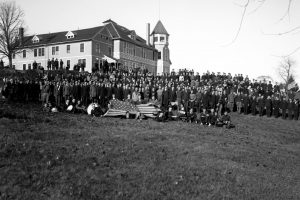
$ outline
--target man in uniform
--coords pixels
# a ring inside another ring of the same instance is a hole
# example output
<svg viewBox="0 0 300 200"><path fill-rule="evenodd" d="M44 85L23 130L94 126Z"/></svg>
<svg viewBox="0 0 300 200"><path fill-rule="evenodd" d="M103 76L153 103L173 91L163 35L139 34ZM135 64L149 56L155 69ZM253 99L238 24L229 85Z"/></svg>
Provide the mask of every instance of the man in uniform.
<svg viewBox="0 0 300 200"><path fill-rule="evenodd" d="M258 105L259 115L260 117L263 116L264 106L264 99L262 95L260 94L259 93L258 101Z"/></svg>
<svg viewBox="0 0 300 200"><path fill-rule="evenodd" d="M271 117L272 105L272 103L271 96L268 96L265 102L265 106L267 117Z"/></svg>
<svg viewBox="0 0 300 200"><path fill-rule="evenodd" d="M282 114L282 119L286 119L286 112L288 104L287 99L288 98L283 97L280 103L280 107Z"/></svg>
<svg viewBox="0 0 300 200"><path fill-rule="evenodd" d="M248 113L250 101L248 94L246 93L243 98L244 113L246 116Z"/></svg>
<svg viewBox="0 0 300 200"><path fill-rule="evenodd" d="M299 100L298 99L294 99L294 112L293 110L294 114L294 120L298 120L299 116Z"/></svg>
<svg viewBox="0 0 300 200"><path fill-rule="evenodd" d="M273 111L275 118L278 118L279 116L280 102L279 98L280 97L276 96L273 102Z"/></svg>

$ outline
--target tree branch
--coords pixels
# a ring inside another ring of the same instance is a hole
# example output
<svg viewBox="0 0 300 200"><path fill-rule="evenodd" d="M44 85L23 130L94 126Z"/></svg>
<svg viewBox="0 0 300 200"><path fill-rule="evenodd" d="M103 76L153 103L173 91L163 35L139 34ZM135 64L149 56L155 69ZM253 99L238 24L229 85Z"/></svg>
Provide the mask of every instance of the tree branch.
<svg viewBox="0 0 300 200"><path fill-rule="evenodd" d="M288 54L283 57L286 58L287 58L294 54L300 50L300 46L298 47L294 50Z"/></svg>
<svg viewBox="0 0 300 200"><path fill-rule="evenodd" d="M296 26L298 27L295 27L289 30L283 32L277 33L265 33L262 31L263 34L268 35L280 36L288 34L298 30L300 30L300 26Z"/></svg>
<svg viewBox="0 0 300 200"><path fill-rule="evenodd" d="M266 1L267 0L263 0L259 1L260 4L253 10L247 14L250 15L256 12L258 11L256 10L258 10L263 6Z"/></svg>
<svg viewBox="0 0 300 200"><path fill-rule="evenodd" d="M288 16L290 20L290 14L289 16L290 12L291 5L293 1L294 0L289 0L287 9L285 13L279 20L279 22L283 20Z"/></svg>
<svg viewBox="0 0 300 200"><path fill-rule="evenodd" d="M229 46L235 42L238 37L242 27L244 20L245 15L249 4L250 2L250 0L247 0L246 4L243 6L243 11L241 19L239 25L238 29L235 36L231 42L228 44L223 46Z"/></svg>

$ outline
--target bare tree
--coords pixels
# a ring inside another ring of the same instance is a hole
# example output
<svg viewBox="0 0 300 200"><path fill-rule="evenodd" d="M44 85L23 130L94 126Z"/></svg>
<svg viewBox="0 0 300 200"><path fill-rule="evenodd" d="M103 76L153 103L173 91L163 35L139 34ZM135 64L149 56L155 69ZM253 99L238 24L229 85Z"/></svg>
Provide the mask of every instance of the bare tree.
<svg viewBox="0 0 300 200"><path fill-rule="evenodd" d="M278 67L278 73L281 78L284 82L285 87L287 90L288 85L293 82L295 77L295 73L294 69L296 65L296 62L292 59L289 57L284 57L282 61L280 63Z"/></svg>
<svg viewBox="0 0 300 200"><path fill-rule="evenodd" d="M9 62L9 66L12 67L12 60L13 54L17 54L21 50L18 50L19 42L18 43L19 37L18 39L19 33L19 28L23 26L24 20L23 22L24 13L22 9L18 6L17 6L15 2L9 1L3 1L5 2L0 2L0 54L2 54L8 58Z"/></svg>

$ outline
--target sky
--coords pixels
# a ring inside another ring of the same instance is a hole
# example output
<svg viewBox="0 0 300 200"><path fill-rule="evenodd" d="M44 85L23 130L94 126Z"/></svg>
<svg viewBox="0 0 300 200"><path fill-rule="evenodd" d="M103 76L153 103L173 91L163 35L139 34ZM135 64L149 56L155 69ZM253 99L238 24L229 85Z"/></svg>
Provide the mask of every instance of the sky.
<svg viewBox="0 0 300 200"><path fill-rule="evenodd" d="M252 79L262 75L271 77L276 81L281 81L277 69L283 56L288 55L300 46L300 29L289 34L280 35L271 35L289 30L300 25L300 1L292 1L289 14L281 20L287 10L289 0L267 0L260 8L256 10L262 0L250 0L239 35L235 41L231 43L237 32L243 12L243 6L248 0L126 0L116 0L112 1L94 0L15 0L16 4L24 10L25 16L25 26L29 35L89 28L101 25L103 21L110 19L129 29L134 29L139 36L146 37L146 23L150 23L152 31L159 18L170 35L169 41L170 57L172 64L171 68L176 70L186 68L202 73L206 71L247 75ZM295 67L296 81L300 83L300 50L290 56L296 62Z"/></svg>

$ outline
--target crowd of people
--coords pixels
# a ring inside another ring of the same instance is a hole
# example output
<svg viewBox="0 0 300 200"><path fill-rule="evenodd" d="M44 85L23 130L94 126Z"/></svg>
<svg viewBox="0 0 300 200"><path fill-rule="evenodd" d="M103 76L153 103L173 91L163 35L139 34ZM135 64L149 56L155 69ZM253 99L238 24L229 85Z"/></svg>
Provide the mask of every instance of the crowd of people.
<svg viewBox="0 0 300 200"><path fill-rule="evenodd" d="M157 121L165 121L181 119L186 121L209 125L218 125L218 121L230 126L230 117L228 113L235 112L242 114L249 115L248 114L286 119L295 120L299 120L299 99L297 96L298 87L288 91L282 90L278 84L265 81L250 80L248 76L244 77L241 73L233 76L229 73L214 73L206 72L201 75L192 71L184 69L176 73L173 70L170 74L154 75L146 71L136 71L113 68L104 72L101 70L95 73L79 73L72 75L55 73L55 71L47 72L42 76L31 79L3 78L4 86L2 89L2 95L10 102L16 101L25 103L32 102L40 102L47 105L51 105L59 111L65 111L71 104L73 108L72 112L85 113L90 103L97 103L104 113L108 108L110 99L117 99L121 101L128 101L135 105L150 103L159 107L161 111L157 115Z"/></svg>

